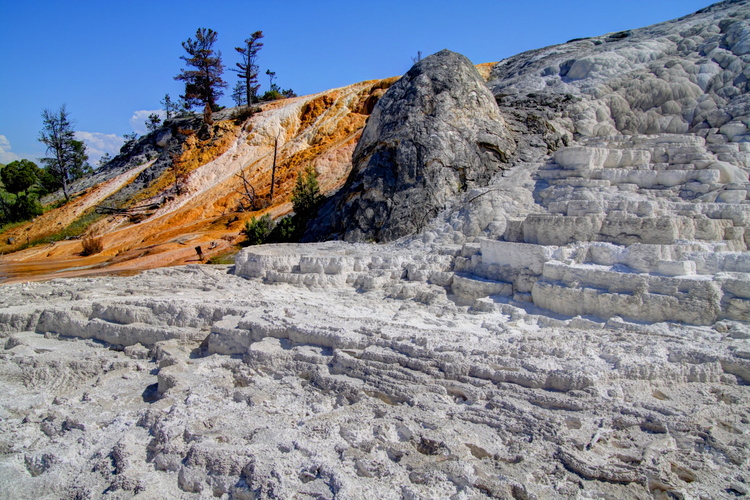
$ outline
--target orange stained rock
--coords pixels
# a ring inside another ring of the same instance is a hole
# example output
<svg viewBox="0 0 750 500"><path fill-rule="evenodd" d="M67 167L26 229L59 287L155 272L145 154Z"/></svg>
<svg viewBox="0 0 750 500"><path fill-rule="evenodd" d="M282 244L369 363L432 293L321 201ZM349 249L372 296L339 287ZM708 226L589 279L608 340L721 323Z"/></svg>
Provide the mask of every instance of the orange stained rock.
<svg viewBox="0 0 750 500"><path fill-rule="evenodd" d="M476 65L476 67L480 75L485 81L489 81L491 75L491 71L493 67L498 63L496 62L489 63L483 63Z"/></svg>
<svg viewBox="0 0 750 500"><path fill-rule="evenodd" d="M398 78L364 82L310 96L282 100L263 104L260 111L239 124L232 120L214 123L214 136L202 141L189 131L183 131L186 138L175 168L168 169L150 185L130 199L126 206L160 203L160 207L136 223L124 215L105 215L89 226L86 233L101 238L104 249L100 254L84 257L80 240L62 241L13 252L25 243L27 234L30 241L58 232L86 214L133 180L151 164L141 165L80 194L68 204L49 211L35 220L0 235L0 281L20 281L128 272L151 268L200 262L193 247L200 245L206 258L233 251L241 240L240 231L251 217L269 213L276 218L291 212L290 196L298 174L310 164L316 169L322 192L328 194L342 186L351 169L351 155L369 114L379 98ZM237 212L243 184L238 174L243 171L254 187L257 195L266 199L268 206L256 212ZM278 137L276 183L273 200L269 200L274 146ZM174 192L175 178L181 175L184 184L179 194ZM16 238L13 245L5 244L8 238Z"/></svg>

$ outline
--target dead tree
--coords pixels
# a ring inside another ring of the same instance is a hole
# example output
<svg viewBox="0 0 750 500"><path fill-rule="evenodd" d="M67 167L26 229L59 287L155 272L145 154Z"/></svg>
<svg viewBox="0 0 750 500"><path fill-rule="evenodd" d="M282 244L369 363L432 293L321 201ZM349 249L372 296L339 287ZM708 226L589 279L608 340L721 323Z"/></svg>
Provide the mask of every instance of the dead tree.
<svg viewBox="0 0 750 500"><path fill-rule="evenodd" d="M241 170L239 174L235 174L242 182L242 190L235 190L241 197L239 206L242 211L254 210L258 201L254 187L247 178L245 170Z"/></svg>
<svg viewBox="0 0 750 500"><path fill-rule="evenodd" d="M274 152L272 168L272 175L270 191L270 202L273 203L275 183L276 170L277 150L279 133L275 138L274 145Z"/></svg>

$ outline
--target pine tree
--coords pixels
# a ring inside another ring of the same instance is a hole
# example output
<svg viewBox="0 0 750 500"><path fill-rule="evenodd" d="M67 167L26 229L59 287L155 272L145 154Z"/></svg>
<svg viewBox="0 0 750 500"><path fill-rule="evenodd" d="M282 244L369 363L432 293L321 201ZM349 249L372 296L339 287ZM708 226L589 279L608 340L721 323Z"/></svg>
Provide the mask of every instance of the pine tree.
<svg viewBox="0 0 750 500"><path fill-rule="evenodd" d="M316 170L312 166L308 165L303 173L298 174L296 181L295 187L293 188L291 200L295 212L299 218L305 221L313 215L323 197L320 193Z"/></svg>
<svg viewBox="0 0 750 500"><path fill-rule="evenodd" d="M47 188L54 188L61 187L66 200L69 200L68 186L70 182L90 172L91 168L86 164L88 157L85 152L85 144L81 141L76 140L71 122L64 104L56 113L46 109L42 112L43 122L43 127L38 140L47 146L47 152L50 156L42 159L48 174L47 179L52 182Z"/></svg>
<svg viewBox="0 0 750 500"><path fill-rule="evenodd" d="M136 144L139 135L135 132L133 132L128 134L124 134L123 137L124 142L120 149L120 154L129 153L133 148Z"/></svg>
<svg viewBox="0 0 750 500"><path fill-rule="evenodd" d="M250 38L246 39L244 47L236 47L235 50L242 56L242 61L236 64L237 68L233 68L230 70L237 72L241 82L243 83L245 91L245 100L247 104L251 104L257 100L257 93L260 86L257 81L259 67L256 63L259 50L263 47L263 43L259 41L264 36L262 31L257 31L251 34Z"/></svg>
<svg viewBox="0 0 750 500"><path fill-rule="evenodd" d="M242 106L247 104L246 95L246 89L243 81L237 81L233 89L232 95L232 99L234 100L236 106Z"/></svg>
<svg viewBox="0 0 750 500"><path fill-rule="evenodd" d="M276 78L276 72L272 71L268 68L265 74L269 76L270 86L270 91L273 92L279 92L280 89L276 83L274 83L274 79Z"/></svg>
<svg viewBox="0 0 750 500"><path fill-rule="evenodd" d="M108 164L108 163L112 161L112 156L108 153L104 153L99 160L97 164L99 168L101 168Z"/></svg>
<svg viewBox="0 0 750 500"><path fill-rule="evenodd" d="M159 115L155 113L151 113L148 117L145 123L147 128L149 132L153 132L159 128L161 124L161 119Z"/></svg>
<svg viewBox="0 0 750 500"><path fill-rule="evenodd" d="M222 78L224 67L222 63L220 51L214 51L213 46L217 40L218 34L211 29L199 28L196 32L196 40L190 38L181 45L188 54L181 57L191 69L182 69L175 79L185 82L185 94L181 96L187 103L191 107L201 104L204 104L204 119L208 124L211 120L211 113L217 109L216 100L223 95L223 88L228 86Z"/></svg>
<svg viewBox="0 0 750 500"><path fill-rule="evenodd" d="M300 241L304 234L307 224L315 214L325 197L321 196L316 170L309 164L305 170L297 175L295 186L292 192L291 200L293 204L294 215L285 217L279 220L264 242L287 242Z"/></svg>
<svg viewBox="0 0 750 500"><path fill-rule="evenodd" d="M173 102L169 94L165 94L164 100L160 101L162 105L166 115L165 121L169 120L173 117L177 116L180 106L179 102Z"/></svg>

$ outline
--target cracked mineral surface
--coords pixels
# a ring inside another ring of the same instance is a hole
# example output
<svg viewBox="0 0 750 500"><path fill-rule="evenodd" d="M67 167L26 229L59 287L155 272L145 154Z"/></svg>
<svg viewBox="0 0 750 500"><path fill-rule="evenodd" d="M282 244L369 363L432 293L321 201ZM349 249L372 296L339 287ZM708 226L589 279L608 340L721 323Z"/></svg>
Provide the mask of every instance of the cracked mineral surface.
<svg viewBox="0 0 750 500"><path fill-rule="evenodd" d="M0 353L3 389L0 393L0 495L6 498L207 498L637 498L714 498L745 494L748 485L750 345L748 324L723 319L711 326L633 323L614 317L607 322L541 315L492 299L474 299L470 304L423 277L432 274L437 282L447 261L397 246L368 248L330 242L319 247L265 247L236 266L238 274L284 266L271 260L307 262L296 272L275 271L276 280L236 277L224 266L193 266L148 271L133 277L92 278L5 285L0 303L5 347ZM291 276L307 277L309 286L290 283Z"/></svg>

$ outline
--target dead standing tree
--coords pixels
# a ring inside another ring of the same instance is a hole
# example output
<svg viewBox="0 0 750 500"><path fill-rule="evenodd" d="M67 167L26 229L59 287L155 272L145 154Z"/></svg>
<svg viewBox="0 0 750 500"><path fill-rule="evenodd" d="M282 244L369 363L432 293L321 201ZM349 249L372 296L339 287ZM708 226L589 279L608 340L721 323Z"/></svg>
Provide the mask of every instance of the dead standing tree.
<svg viewBox="0 0 750 500"><path fill-rule="evenodd" d="M274 147L274 151L272 169L272 176L270 190L270 201L272 204L274 196L275 182L277 163L277 158L278 140L280 132L275 136Z"/></svg>
<svg viewBox="0 0 750 500"><path fill-rule="evenodd" d="M255 210L258 204L258 199L256 195L255 189L247 177L244 169L237 174L234 175L242 181L242 190L235 190L241 197L238 205L239 211L250 211Z"/></svg>
<svg viewBox="0 0 750 500"><path fill-rule="evenodd" d="M277 162L278 142L281 132L279 132L274 139L274 150L272 166L272 176L271 180L269 198L267 202L263 203L257 194L255 188L249 180L244 169L234 175L243 182L241 190L235 190L241 197L238 208L242 211L250 211L262 208L273 202L275 190L275 182L277 167Z"/></svg>

